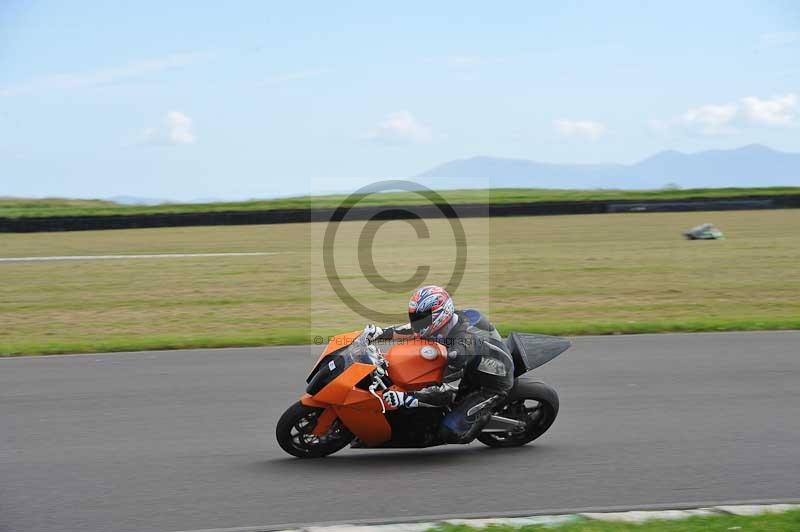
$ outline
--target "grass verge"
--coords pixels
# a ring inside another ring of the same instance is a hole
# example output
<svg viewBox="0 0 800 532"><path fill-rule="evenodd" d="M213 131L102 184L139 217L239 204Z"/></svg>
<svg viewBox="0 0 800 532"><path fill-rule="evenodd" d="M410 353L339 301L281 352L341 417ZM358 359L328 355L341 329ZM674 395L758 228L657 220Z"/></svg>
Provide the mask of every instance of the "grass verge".
<svg viewBox="0 0 800 532"><path fill-rule="evenodd" d="M391 316L385 320L353 313L331 290L321 260L323 224L173 228L62 233L0 234L0 257L269 251L272 255L250 256L0 263L0 355L39 354L313 343L314 336L356 329L366 322L401 323L410 288L393 293L375 290L376 275L361 271L358 243L366 222L345 222L338 229L335 255L338 277L354 297ZM484 310L503 332L514 330L566 335L749 330L800 329L800 232L800 210L699 213L661 213L462 220L468 253L464 277L454 296L458 305ZM427 220L431 238L419 239L406 222L396 221L379 226L372 250L376 272L395 282L405 279L421 264L431 265L425 282L445 284L455 266L452 232L447 220ZM689 242L680 237L682 229L708 220L717 223L729 237L725 241Z"/></svg>
<svg viewBox="0 0 800 532"><path fill-rule="evenodd" d="M209 336L163 336L129 337L80 341L27 342L11 343L0 346L0 357L37 355L95 353L187 349L207 349L233 347L253 347L320 344L317 337L327 338L340 333L345 329L330 329L317 334L311 334L306 330L282 330L269 335ZM632 323L600 323L592 324L552 323L544 324L531 322L514 325L501 325L497 328L504 336L513 331L565 336L620 335L665 333L760 331L800 330L800 318L781 320L763 320L672 322Z"/></svg>
<svg viewBox="0 0 800 532"><path fill-rule="evenodd" d="M581 520L576 522L558 526L550 526L530 525L521 527L501 525L494 525L479 529L464 525L443 524L431 529L430 532L474 532L479 530L486 532L543 532L548 530L558 532L729 532L733 531L748 532L795 532L800 530L800 511L791 511L783 513L766 514L755 516L735 516L731 515L713 516L696 516L678 520L653 520L638 524L618 522Z"/></svg>

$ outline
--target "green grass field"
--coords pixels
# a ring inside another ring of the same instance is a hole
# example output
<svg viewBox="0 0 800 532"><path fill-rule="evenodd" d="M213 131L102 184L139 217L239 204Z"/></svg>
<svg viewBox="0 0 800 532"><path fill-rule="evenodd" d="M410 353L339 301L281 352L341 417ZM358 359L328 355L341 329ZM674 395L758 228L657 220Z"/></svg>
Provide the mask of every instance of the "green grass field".
<svg viewBox="0 0 800 532"><path fill-rule="evenodd" d="M329 195L252 201L197 204L169 204L154 206L127 206L101 200L79 200L54 198L40 199L0 198L0 217L26 217L166 213L178 213L263 210L293 208L314 208L337 207L347 198L342 195ZM441 195L447 202L455 204L492 202L501 203L555 201L676 199L699 198L731 198L764 195L800 195L800 187L765 187L761 188L737 188L633 191L629 190L506 189L441 191ZM359 201L359 205L405 205L428 204L427 200L414 193L391 192L371 195Z"/></svg>
<svg viewBox="0 0 800 532"><path fill-rule="evenodd" d="M485 309L501 329L571 334L800 328L800 210L594 215L463 220L468 256L465 278L455 294L458 305ZM313 337L361 327L368 319L351 311L332 292L321 265L323 223L283 225L174 228L60 233L0 234L0 257L269 251L273 255L249 257L206 257L48 262L0 262L0 355L193 347L308 343ZM374 249L375 268L391 281L405 280L421 263L432 266L427 282L445 283L453 270L455 251L447 220L426 220L431 238L418 239L405 221L389 222L379 228ZM356 298L401 321L408 293L384 293L373 288L358 266L358 239L365 222L342 222L334 249L339 279ZM715 222L728 236L724 241L685 241L680 232L705 220Z"/></svg>
<svg viewBox="0 0 800 532"><path fill-rule="evenodd" d="M548 531L559 532L728 532L732 531L749 532L795 532L800 530L800 511L790 511L790 512L752 516L736 516L730 515L701 517L697 516L679 520L653 520L638 524L608 521L599 521L579 520L573 523L557 526L531 525L522 527L495 525L483 528L475 528L463 525L441 525L431 529L430 532L544 532Z"/></svg>

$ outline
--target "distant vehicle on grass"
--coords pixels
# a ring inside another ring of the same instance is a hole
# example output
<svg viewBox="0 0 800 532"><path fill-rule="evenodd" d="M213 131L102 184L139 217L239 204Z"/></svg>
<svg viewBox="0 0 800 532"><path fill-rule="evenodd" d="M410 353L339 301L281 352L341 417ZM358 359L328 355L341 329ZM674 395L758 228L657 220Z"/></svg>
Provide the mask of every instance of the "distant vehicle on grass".
<svg viewBox="0 0 800 532"><path fill-rule="evenodd" d="M684 233L684 236L689 240L710 240L723 239L724 237L723 233L711 223L704 223L693 228Z"/></svg>

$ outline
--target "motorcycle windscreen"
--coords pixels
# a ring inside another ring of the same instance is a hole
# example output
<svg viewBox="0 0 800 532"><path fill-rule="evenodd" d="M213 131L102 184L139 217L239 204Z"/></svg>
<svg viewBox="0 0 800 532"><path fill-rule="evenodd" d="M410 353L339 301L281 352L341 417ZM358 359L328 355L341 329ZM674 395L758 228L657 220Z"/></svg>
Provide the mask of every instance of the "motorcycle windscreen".
<svg viewBox="0 0 800 532"><path fill-rule="evenodd" d="M362 331L356 331L337 335L329 338L329 342L324 350L320 355L312 370L307 377L306 382L309 384L323 364L327 364L333 357L329 355L334 355L349 346L361 335Z"/></svg>
<svg viewBox="0 0 800 532"><path fill-rule="evenodd" d="M537 334L512 332L506 342L512 354L515 366L515 377L532 370L548 362L565 351L571 346L571 342L566 338Z"/></svg>

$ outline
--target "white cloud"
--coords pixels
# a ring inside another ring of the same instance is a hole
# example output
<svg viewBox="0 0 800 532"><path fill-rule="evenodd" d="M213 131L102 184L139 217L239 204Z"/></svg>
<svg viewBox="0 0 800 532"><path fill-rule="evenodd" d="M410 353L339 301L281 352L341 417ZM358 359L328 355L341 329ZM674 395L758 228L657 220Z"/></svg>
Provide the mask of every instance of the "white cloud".
<svg viewBox="0 0 800 532"><path fill-rule="evenodd" d="M0 96L10 96L44 90L62 90L77 89L112 83L142 76L196 63L213 57L212 53L185 53L183 54L173 54L160 58L122 65L117 67L89 72L61 74L44 79L0 88Z"/></svg>
<svg viewBox="0 0 800 532"><path fill-rule="evenodd" d="M596 140L604 134L607 129L605 125L599 122L566 120L566 119L553 120L553 126L560 135L568 137L575 137L586 138L592 140Z"/></svg>
<svg viewBox="0 0 800 532"><path fill-rule="evenodd" d="M787 94L782 96L777 96L770 99L760 99L756 97L747 97L742 99L744 113L748 120L755 124L770 126L789 126L793 124L796 114L796 110L798 98L796 94Z"/></svg>
<svg viewBox="0 0 800 532"><path fill-rule="evenodd" d="M181 145L194 144L196 140L192 119L182 112L173 110L166 113L161 127L153 127L145 129L142 134L141 144L152 145Z"/></svg>
<svg viewBox="0 0 800 532"><path fill-rule="evenodd" d="M702 134L710 136L724 135L733 133L732 123L738 113L738 108L736 104L727 104L719 105L711 104L688 110L674 121L675 124L691 130L698 131Z"/></svg>
<svg viewBox="0 0 800 532"><path fill-rule="evenodd" d="M765 33L761 35L759 40L761 48L773 48L785 46L800 42L800 32L771 32L769 33Z"/></svg>
<svg viewBox="0 0 800 532"><path fill-rule="evenodd" d="M426 143L432 141L434 136L430 128L416 119L409 111L397 111L389 114L369 136L370 139L382 142L391 143Z"/></svg>
<svg viewBox="0 0 800 532"><path fill-rule="evenodd" d="M796 94L788 94L765 99L755 97L746 97L737 102L722 104L711 104L691 109L679 116L665 121L656 121L650 122L654 130L668 131L682 129L688 132L711 136L727 135L737 133L739 127L754 126L775 127L790 127L794 125L797 113L798 98Z"/></svg>
<svg viewBox="0 0 800 532"><path fill-rule="evenodd" d="M193 127L193 120L186 115L178 111L169 111L165 118L165 124L169 141L173 144L193 144L196 139Z"/></svg>

